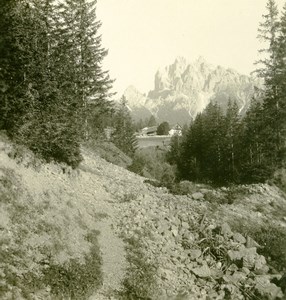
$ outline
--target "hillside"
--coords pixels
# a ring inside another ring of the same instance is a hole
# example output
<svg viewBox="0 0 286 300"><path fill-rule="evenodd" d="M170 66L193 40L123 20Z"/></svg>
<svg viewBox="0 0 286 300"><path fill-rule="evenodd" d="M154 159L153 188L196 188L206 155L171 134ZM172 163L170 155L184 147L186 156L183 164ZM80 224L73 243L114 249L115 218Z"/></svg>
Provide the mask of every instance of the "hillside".
<svg viewBox="0 0 286 300"><path fill-rule="evenodd" d="M133 86L128 87L124 93L133 116L135 120L144 119L152 114L160 121L167 121L173 123L187 123L206 107L209 102L212 101L219 103L222 108L225 109L229 99L235 100L239 107L241 114L244 114L248 107L253 96L257 93L257 89L261 88L261 83L256 79L249 76L243 75L232 69L228 69L220 66L213 66L207 62L201 57L192 63L189 63L184 57L178 57L173 63L157 71L155 75L154 84L154 89L145 96L141 93Z"/></svg>
<svg viewBox="0 0 286 300"><path fill-rule="evenodd" d="M285 279L280 278L286 270L286 266L271 264L270 258L261 255L267 244L262 248L256 243L254 234L265 227L286 230L286 201L281 191L269 185L242 186L235 189L218 189L182 182L182 189L187 190L187 195L173 195L164 188L157 188L147 183L146 179L105 161L88 149L82 149L84 160L76 171L62 165L43 163L25 149L11 144L3 135L0 139L0 188L1 208L0 212L1 242L1 299L88 299L92 300L111 299L274 299L282 299L283 295L280 286L285 290ZM286 242L282 234L279 243L280 262L286 263L286 254L283 248Z"/></svg>

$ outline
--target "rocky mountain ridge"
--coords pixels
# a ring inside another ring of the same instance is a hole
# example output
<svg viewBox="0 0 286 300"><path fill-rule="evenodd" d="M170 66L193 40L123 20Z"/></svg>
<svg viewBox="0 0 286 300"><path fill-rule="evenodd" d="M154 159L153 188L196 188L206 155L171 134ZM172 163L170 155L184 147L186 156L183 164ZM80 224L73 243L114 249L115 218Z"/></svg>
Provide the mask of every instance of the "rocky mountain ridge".
<svg viewBox="0 0 286 300"><path fill-rule="evenodd" d="M131 113L135 120L144 119L152 114L160 121L168 121L171 123L187 123L206 107L212 101L217 102L225 110L229 99L236 101L242 115L248 109L251 99L258 91L262 87L262 83L254 77L243 75L232 69L227 69L220 66L213 66L207 62L201 57L192 63L189 63L184 57L178 57L172 64L161 69L156 72L154 82L154 89L149 92L147 96L138 91L135 86L130 86L125 90L124 95L128 103Z"/></svg>

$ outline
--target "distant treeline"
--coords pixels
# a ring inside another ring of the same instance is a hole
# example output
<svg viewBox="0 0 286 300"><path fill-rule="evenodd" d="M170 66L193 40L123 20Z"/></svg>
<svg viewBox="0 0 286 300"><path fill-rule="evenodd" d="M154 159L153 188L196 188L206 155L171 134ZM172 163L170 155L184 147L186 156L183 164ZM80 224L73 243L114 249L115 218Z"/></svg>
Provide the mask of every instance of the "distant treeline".
<svg viewBox="0 0 286 300"><path fill-rule="evenodd" d="M286 141L286 4L280 16L274 0L269 0L267 4L267 14L263 15L264 19L259 28L259 38L268 44L268 48L260 51L265 53L266 58L258 62L260 67L257 71L258 75L264 79L265 87L258 97L253 98L251 106L244 118L240 117L237 105L230 100L225 114L216 103L210 103L203 113L198 114L188 130L180 137L173 137L171 144L171 149L168 155L169 162L177 165L178 178L199 181L207 181L222 184L226 183L257 182L265 181L279 168L285 167Z"/></svg>

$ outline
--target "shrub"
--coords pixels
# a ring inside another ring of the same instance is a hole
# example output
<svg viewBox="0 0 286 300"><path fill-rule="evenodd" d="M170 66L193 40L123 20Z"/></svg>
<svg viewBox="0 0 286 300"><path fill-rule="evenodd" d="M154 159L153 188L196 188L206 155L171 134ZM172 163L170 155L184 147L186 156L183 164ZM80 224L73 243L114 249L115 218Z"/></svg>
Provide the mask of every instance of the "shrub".
<svg viewBox="0 0 286 300"><path fill-rule="evenodd" d="M144 169L146 165L146 161L142 155L138 155L137 153L134 158L132 163L128 168L128 170L137 174L141 176L145 175L144 174Z"/></svg>

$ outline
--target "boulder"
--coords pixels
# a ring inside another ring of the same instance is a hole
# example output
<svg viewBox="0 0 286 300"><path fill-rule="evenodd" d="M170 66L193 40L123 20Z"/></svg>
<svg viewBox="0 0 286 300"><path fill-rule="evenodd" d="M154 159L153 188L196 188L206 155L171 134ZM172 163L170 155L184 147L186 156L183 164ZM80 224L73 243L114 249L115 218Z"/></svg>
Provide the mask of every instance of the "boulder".
<svg viewBox="0 0 286 300"><path fill-rule="evenodd" d="M226 237L230 237L233 236L233 233L230 227L227 223L223 223L221 226L221 234Z"/></svg>
<svg viewBox="0 0 286 300"><path fill-rule="evenodd" d="M181 224L182 228L189 229L189 224L186 222L184 221L183 220Z"/></svg>
<svg viewBox="0 0 286 300"><path fill-rule="evenodd" d="M193 260L195 260L201 256L202 255L202 251L199 249L191 249L193 250L189 250L188 253L189 257Z"/></svg>
<svg viewBox="0 0 286 300"><path fill-rule="evenodd" d="M242 244L246 243L246 238L245 240L244 236L239 233L234 233L233 235L233 239L234 241Z"/></svg>
<svg viewBox="0 0 286 300"><path fill-rule="evenodd" d="M241 280L242 281L246 279L246 274L242 272L235 272L231 275L224 275L223 278L225 282L230 283L238 284Z"/></svg>
<svg viewBox="0 0 286 300"><path fill-rule="evenodd" d="M248 253L247 253L243 256L242 260L243 258L243 267L250 269L253 269L255 265L256 261L256 254Z"/></svg>
<svg viewBox="0 0 286 300"><path fill-rule="evenodd" d="M249 248L255 247L257 248L261 248L262 246L260 245L253 239L249 236L247 236L246 241L246 247Z"/></svg>
<svg viewBox="0 0 286 300"><path fill-rule="evenodd" d="M203 266L199 267L193 269L192 272L197 276L201 278L206 278L211 276L211 271L209 267L207 266L209 265L204 264Z"/></svg>
<svg viewBox="0 0 286 300"><path fill-rule="evenodd" d="M256 276L254 279L255 287L256 289L260 294L269 297L266 299L280 299L283 297L283 293L281 289L282 288L277 287L275 284L270 282L270 278L269 275L265 275L261 276Z"/></svg>
<svg viewBox="0 0 286 300"><path fill-rule="evenodd" d="M201 193L201 192L197 192L192 194L192 198L195 200L203 200L204 198L204 194Z"/></svg>
<svg viewBox="0 0 286 300"><path fill-rule="evenodd" d="M256 259L254 267L255 273L259 275L267 274L269 270L269 267L267 266L265 257L261 255L259 255Z"/></svg>

